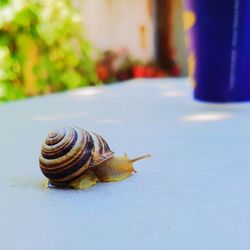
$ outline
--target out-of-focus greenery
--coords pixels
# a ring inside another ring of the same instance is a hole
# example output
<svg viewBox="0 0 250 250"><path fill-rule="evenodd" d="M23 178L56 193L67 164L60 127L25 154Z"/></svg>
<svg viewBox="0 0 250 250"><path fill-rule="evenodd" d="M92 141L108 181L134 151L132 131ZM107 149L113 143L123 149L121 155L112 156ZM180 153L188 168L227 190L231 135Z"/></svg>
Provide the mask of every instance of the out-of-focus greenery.
<svg viewBox="0 0 250 250"><path fill-rule="evenodd" d="M64 90L91 84L97 82L94 64L90 57L91 47L85 38L83 26L79 13L72 5L72 0L0 0L0 101L12 100L35 95Z"/></svg>

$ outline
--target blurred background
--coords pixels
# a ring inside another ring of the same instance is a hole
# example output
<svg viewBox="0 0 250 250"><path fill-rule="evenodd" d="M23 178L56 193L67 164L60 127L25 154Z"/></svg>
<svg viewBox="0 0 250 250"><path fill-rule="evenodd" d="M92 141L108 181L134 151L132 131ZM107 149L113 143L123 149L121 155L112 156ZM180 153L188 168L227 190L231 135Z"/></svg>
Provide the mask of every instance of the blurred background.
<svg viewBox="0 0 250 250"><path fill-rule="evenodd" d="M185 45L182 21L182 0L58 0L0 0L0 102L13 100L86 86L119 82L134 78L178 77L187 75L187 67L186 62L187 54Z"/></svg>

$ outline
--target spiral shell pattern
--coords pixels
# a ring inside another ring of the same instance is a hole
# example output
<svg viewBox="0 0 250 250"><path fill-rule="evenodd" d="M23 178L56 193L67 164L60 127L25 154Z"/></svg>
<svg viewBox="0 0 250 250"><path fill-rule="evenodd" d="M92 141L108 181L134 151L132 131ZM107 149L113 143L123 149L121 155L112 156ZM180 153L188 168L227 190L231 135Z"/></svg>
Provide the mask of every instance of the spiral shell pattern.
<svg viewBox="0 0 250 250"><path fill-rule="evenodd" d="M68 183L76 179L81 176L86 169L90 167L90 164L94 147L94 141L91 135L86 131L82 129L75 127L63 127L65 128L60 128L53 131L48 134L42 146L41 154L39 160L42 173L49 179L50 183L56 186L64 183Z"/></svg>
<svg viewBox="0 0 250 250"><path fill-rule="evenodd" d="M92 132L90 133L94 142L94 147L92 157L90 163L90 167L93 167L99 165L105 161L113 157L114 153L110 148L105 140L99 135L95 133Z"/></svg>

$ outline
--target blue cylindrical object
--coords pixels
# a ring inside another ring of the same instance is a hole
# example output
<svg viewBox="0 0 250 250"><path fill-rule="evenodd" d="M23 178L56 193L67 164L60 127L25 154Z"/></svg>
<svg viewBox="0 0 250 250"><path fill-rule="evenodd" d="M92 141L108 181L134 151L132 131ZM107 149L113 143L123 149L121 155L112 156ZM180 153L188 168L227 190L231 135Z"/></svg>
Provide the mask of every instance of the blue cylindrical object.
<svg viewBox="0 0 250 250"><path fill-rule="evenodd" d="M199 100L215 102L229 102L250 101L250 0L185 0L186 5L184 15L185 26L189 34L189 49L190 47L189 61L194 82L194 97Z"/></svg>

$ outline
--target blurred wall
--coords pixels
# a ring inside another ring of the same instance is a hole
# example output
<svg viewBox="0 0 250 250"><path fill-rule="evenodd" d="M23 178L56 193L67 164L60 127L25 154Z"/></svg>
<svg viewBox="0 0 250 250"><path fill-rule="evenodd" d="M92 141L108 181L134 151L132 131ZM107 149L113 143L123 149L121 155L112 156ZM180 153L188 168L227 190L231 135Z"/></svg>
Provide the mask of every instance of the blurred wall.
<svg viewBox="0 0 250 250"><path fill-rule="evenodd" d="M154 22L152 6L153 0L74 0L75 4L81 11L88 38L96 48L101 50L127 48L134 57L143 60L148 60L154 58L155 52L154 45ZM173 8L172 17L173 22L172 23L172 46L176 53L176 58L181 67L183 76L187 74L186 51L184 40L182 20L182 0L171 0Z"/></svg>
<svg viewBox="0 0 250 250"><path fill-rule="evenodd" d="M151 16L150 6L151 0L86 0L82 1L78 0L78 4L84 15L84 21L86 28L87 36L94 45L99 49L104 50L112 48L113 49L118 49L124 47L128 48L132 55L143 60L147 60L153 57L154 53L153 32L153 24Z"/></svg>

